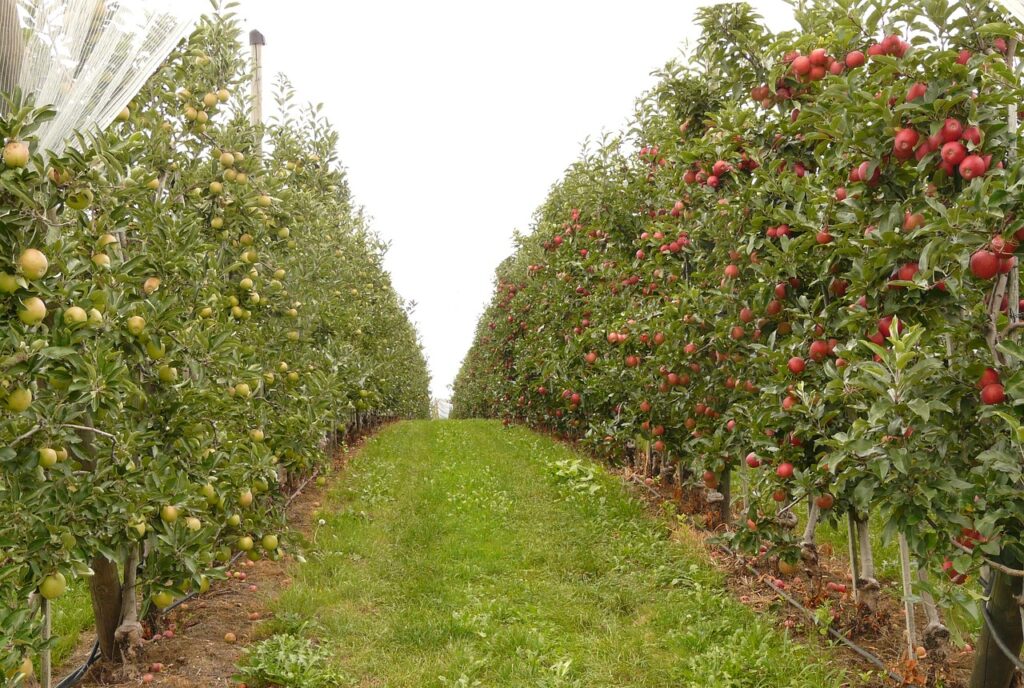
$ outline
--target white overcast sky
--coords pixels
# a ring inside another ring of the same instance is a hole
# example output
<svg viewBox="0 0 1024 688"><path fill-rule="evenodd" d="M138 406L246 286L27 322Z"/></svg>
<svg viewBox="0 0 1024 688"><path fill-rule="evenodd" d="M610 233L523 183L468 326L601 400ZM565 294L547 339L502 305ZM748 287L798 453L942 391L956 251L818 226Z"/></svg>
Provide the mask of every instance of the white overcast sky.
<svg viewBox="0 0 1024 688"><path fill-rule="evenodd" d="M340 152L356 199L373 219L373 228L392 245L385 262L402 297L417 304L414 316L431 367L433 395L444 398L473 336L475 324L491 294L495 266L512 251L512 230L528 230L534 212L588 137L619 128L633 111L634 99L654 83L649 73L679 55L685 41L695 39L695 0L610 2L597 0L399 2L392 0L341 2L322 0L241 0L238 10L246 29L258 28L266 37L264 64L268 94L274 74L283 72L292 80L301 101L321 102L340 135ZM752 1L774 29L791 26L791 10L782 0Z"/></svg>

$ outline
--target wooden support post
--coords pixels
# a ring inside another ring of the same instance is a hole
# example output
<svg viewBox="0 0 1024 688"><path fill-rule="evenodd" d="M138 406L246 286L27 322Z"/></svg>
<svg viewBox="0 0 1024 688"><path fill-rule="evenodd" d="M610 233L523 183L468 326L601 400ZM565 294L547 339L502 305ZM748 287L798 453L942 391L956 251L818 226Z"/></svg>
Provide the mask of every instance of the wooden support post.
<svg viewBox="0 0 1024 688"><path fill-rule="evenodd" d="M52 655L50 645L50 641L52 633L52 613L50 601L44 598L40 597L40 605L42 616L42 626L41 639L45 645L40 658L40 665L39 680L41 688L51 688L52 682Z"/></svg>
<svg viewBox="0 0 1024 688"><path fill-rule="evenodd" d="M853 512L849 512L847 521L848 539L848 546L851 574L851 590L855 603L861 603L858 582L860 573L859 558L857 555L856 531L855 518Z"/></svg>
<svg viewBox="0 0 1024 688"><path fill-rule="evenodd" d="M251 30L250 37L252 72L250 113L252 126L259 128L263 123L263 78L262 51L265 44L265 38L262 33L257 30ZM262 139L257 140L256 151L258 155L262 155Z"/></svg>
<svg viewBox="0 0 1024 688"><path fill-rule="evenodd" d="M732 522L731 504L731 476L732 472L727 464L723 470L719 486L719 490L722 495L722 499L719 506L721 522L727 526Z"/></svg>
<svg viewBox="0 0 1024 688"><path fill-rule="evenodd" d="M913 596L909 547L905 535L901 532L898 537L901 571L901 578L903 589L903 597L906 620L906 638L908 649L908 658L913 659L917 656L915 652L917 645L915 611Z"/></svg>

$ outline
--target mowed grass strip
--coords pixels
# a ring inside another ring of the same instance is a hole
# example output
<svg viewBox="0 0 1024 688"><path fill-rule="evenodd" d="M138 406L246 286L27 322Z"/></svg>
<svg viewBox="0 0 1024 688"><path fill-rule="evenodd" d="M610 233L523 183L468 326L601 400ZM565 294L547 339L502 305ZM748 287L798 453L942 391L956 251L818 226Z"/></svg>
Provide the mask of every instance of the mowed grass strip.
<svg viewBox="0 0 1024 688"><path fill-rule="evenodd" d="M719 573L700 555L669 541L666 524L650 517L617 479L566 447L531 432L486 421L424 421L393 425L368 442L324 501L304 564L296 565L293 584L277 599L274 632L307 635L328 649L336 668L352 685L420 688L453 686L608 687L824 687L845 685L844 676L828 667L830 651L794 643L772 628L773 618L760 617L728 596Z"/></svg>

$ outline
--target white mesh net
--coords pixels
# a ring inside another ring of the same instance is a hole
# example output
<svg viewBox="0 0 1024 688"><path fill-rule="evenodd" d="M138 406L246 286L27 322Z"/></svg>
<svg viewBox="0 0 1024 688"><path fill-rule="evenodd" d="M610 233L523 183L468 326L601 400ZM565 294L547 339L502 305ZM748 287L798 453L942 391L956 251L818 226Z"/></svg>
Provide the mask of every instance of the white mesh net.
<svg viewBox="0 0 1024 688"><path fill-rule="evenodd" d="M998 0L1014 17L1021 21L1024 21L1024 1L1020 0Z"/></svg>
<svg viewBox="0 0 1024 688"><path fill-rule="evenodd" d="M208 6L207 0L0 0L0 91L9 93L16 87L34 95L36 105L54 105L58 115L39 130L39 149L61 152L72 131L106 127L127 104Z"/></svg>

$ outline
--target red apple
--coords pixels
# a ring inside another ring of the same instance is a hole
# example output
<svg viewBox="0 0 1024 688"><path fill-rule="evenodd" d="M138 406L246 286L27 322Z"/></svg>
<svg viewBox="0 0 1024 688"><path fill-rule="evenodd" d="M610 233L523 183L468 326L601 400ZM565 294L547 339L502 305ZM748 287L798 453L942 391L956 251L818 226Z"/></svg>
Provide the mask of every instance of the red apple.
<svg viewBox="0 0 1024 688"><path fill-rule="evenodd" d="M903 128L898 130L894 138L893 151L896 156L902 159L907 159L913 156L914 150L918 143L920 138L918 132L911 128Z"/></svg>
<svg viewBox="0 0 1024 688"><path fill-rule="evenodd" d="M1005 399L1005 391L1003 385L999 383L992 383L985 386L981 392L981 400L983 404L990 405L1002 403Z"/></svg>
<svg viewBox="0 0 1024 688"><path fill-rule="evenodd" d="M994 252L984 249L982 249L973 253L970 259L970 269L973 276L979 279L992 279L999 272L999 258Z"/></svg>
<svg viewBox="0 0 1024 688"><path fill-rule="evenodd" d="M963 179L970 180L978 176L982 176L987 170L987 165L984 159L978 155L972 154L963 158L959 164L958 171Z"/></svg>
<svg viewBox="0 0 1024 688"><path fill-rule="evenodd" d="M798 76L806 76L811 70L812 64L809 57L805 56L799 56L793 60L790 68L792 72Z"/></svg>
<svg viewBox="0 0 1024 688"><path fill-rule="evenodd" d="M996 384L1000 382L1000 375L995 369L988 367L983 372L979 379L977 385L980 390L991 384Z"/></svg>
<svg viewBox="0 0 1024 688"><path fill-rule="evenodd" d="M947 118L944 123L941 131L944 141L949 142L954 142L960 139L963 133L963 124L958 120L954 118Z"/></svg>
<svg viewBox="0 0 1024 688"><path fill-rule="evenodd" d="M830 352L828 342L821 340L814 340L809 347L809 357L816 362L820 362L828 356Z"/></svg>
<svg viewBox="0 0 1024 688"><path fill-rule="evenodd" d="M959 585L965 582L967 576L958 572L954 567L952 562L948 558L942 563L942 568L947 574L949 578L954 584Z"/></svg>
<svg viewBox="0 0 1024 688"><path fill-rule="evenodd" d="M927 89L927 85L919 82L913 84L908 90L906 97L906 102L911 102L926 95Z"/></svg>
<svg viewBox="0 0 1024 688"><path fill-rule="evenodd" d="M942 145L940 153L943 161L948 164L954 166L958 165L964 160L967 155L966 147L959 140L953 140L947 142Z"/></svg>

